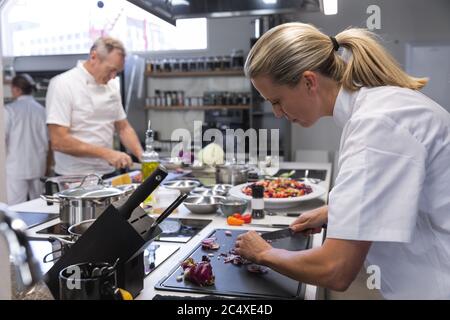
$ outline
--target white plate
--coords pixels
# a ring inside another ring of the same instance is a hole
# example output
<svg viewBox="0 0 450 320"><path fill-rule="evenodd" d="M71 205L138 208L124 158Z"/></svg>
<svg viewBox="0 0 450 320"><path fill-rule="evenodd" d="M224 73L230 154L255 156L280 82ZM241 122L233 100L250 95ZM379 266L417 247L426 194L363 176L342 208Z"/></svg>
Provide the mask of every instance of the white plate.
<svg viewBox="0 0 450 320"><path fill-rule="evenodd" d="M308 184L313 190L311 193L299 197L281 198L264 198L265 207L270 208L289 208L297 206L300 202L309 200L317 198L323 195L326 191L324 188L318 185ZM243 188L254 183L254 182L250 183L247 183L235 186L229 190L229 195L231 196L251 201L252 197L245 194L242 191Z"/></svg>

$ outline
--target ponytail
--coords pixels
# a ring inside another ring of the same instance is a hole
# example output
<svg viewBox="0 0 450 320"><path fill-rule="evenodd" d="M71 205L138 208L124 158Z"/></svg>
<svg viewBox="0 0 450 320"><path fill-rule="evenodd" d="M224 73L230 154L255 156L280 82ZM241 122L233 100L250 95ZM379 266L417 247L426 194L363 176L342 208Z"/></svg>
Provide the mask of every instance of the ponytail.
<svg viewBox="0 0 450 320"><path fill-rule="evenodd" d="M409 75L404 71L400 67L394 59L375 39L375 34L363 29L351 28L340 33L335 37L340 46L348 49L351 53L343 74L341 82L344 87L349 90L356 90L362 86L370 87L385 86L395 86L417 90L421 89L426 85L428 80L425 78L416 78Z"/></svg>
<svg viewBox="0 0 450 320"><path fill-rule="evenodd" d="M354 91L364 86L368 87L385 86L396 86L418 90L426 85L428 79L412 77L402 70L392 56L375 40L375 36L372 32L362 29L348 29L338 34L335 38L327 36L312 25L294 22L280 25L268 31L260 38L249 52L244 69L247 76L251 78L264 75L270 76L274 82L280 85L296 86L305 70L316 71L342 84L345 89ZM340 47L347 49L351 54L349 60L345 62L336 49Z"/></svg>

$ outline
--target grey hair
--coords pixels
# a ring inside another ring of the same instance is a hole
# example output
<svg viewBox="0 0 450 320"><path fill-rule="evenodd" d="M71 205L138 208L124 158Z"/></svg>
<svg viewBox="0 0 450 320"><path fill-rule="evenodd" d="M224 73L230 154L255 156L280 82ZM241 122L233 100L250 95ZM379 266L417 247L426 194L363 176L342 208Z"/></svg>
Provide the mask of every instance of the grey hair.
<svg viewBox="0 0 450 320"><path fill-rule="evenodd" d="M101 58L104 58L110 53L114 50L119 50L125 58L126 52L125 48L123 44L120 40L110 37L99 37L93 44L90 50L90 52L96 51Z"/></svg>

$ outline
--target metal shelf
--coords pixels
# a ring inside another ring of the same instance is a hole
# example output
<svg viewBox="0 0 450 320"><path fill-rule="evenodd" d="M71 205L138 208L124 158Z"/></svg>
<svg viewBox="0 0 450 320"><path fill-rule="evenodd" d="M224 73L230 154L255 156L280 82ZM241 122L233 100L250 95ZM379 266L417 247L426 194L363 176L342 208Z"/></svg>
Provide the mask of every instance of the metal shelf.
<svg viewBox="0 0 450 320"><path fill-rule="evenodd" d="M223 70L219 71L187 72L146 72L147 77L158 78L162 78L183 77L204 77L227 76L245 76L244 72L241 70Z"/></svg>

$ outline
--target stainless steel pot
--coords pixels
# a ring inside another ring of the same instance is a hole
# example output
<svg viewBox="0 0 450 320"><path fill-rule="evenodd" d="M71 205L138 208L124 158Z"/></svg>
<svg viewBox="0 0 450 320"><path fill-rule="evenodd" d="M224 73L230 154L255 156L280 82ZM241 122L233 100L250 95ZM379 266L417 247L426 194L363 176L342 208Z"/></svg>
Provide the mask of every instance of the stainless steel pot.
<svg viewBox="0 0 450 320"><path fill-rule="evenodd" d="M237 185L242 184L248 182L248 173L250 170L246 165L240 164L226 164L222 165L217 165L215 174L216 178L216 183L221 184L226 184Z"/></svg>
<svg viewBox="0 0 450 320"><path fill-rule="evenodd" d="M79 186L75 188L61 191L52 196L43 195L40 197L49 202L59 203L60 209L59 215L61 222L69 225L73 225L89 219L95 219L112 203L128 196L136 187L136 185L129 185L117 187L109 187L104 185L102 179L96 175L98 179L98 185L93 185L83 186L85 179L81 182ZM93 175L89 175L84 178L86 178Z"/></svg>
<svg viewBox="0 0 450 320"><path fill-rule="evenodd" d="M54 262L66 253L66 252L82 235L95 221L95 219L90 219L88 220L82 221L69 227L68 232L70 236L69 238L58 236L50 236L48 240L52 242L56 240L59 244L59 248L45 255L42 262L47 263Z"/></svg>

